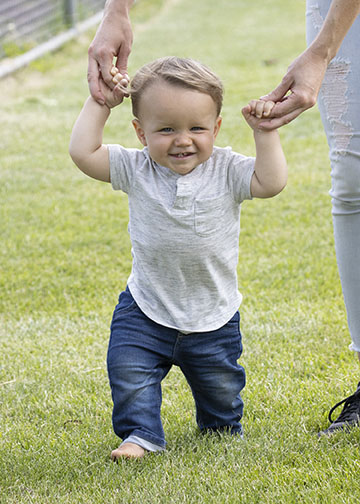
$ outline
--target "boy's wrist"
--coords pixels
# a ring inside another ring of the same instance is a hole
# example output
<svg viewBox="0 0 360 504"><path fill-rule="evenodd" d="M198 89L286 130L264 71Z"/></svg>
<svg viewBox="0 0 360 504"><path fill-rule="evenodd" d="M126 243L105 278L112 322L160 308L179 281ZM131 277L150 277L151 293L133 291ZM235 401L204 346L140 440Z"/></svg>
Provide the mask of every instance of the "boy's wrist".
<svg viewBox="0 0 360 504"><path fill-rule="evenodd" d="M280 137L279 133L277 129L269 130L262 130L256 129L258 130L253 130L253 136L257 153L265 151L272 150L275 146L280 144Z"/></svg>
<svg viewBox="0 0 360 504"><path fill-rule="evenodd" d="M90 95L88 99L89 102L91 102L92 106L96 107L100 110L101 110L105 111L109 113L111 112L111 108L107 103L101 104L98 102Z"/></svg>
<svg viewBox="0 0 360 504"><path fill-rule="evenodd" d="M279 135L278 129L266 130L258 128L254 128L253 131L254 139L269 139L272 137L278 137Z"/></svg>

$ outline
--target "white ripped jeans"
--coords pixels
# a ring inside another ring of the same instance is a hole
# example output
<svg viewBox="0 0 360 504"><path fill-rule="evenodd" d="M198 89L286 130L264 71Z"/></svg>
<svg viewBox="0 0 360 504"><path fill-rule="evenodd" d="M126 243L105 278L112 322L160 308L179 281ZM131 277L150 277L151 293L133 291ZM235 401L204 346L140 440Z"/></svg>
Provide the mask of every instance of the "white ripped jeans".
<svg viewBox="0 0 360 504"><path fill-rule="evenodd" d="M318 99L318 104L329 146L332 187L330 193L332 200L332 209L336 254L352 343L350 349L360 352L360 17L359 15L347 34L337 55L329 64ZM324 20L332 0L307 0L306 21L308 44L314 39Z"/></svg>

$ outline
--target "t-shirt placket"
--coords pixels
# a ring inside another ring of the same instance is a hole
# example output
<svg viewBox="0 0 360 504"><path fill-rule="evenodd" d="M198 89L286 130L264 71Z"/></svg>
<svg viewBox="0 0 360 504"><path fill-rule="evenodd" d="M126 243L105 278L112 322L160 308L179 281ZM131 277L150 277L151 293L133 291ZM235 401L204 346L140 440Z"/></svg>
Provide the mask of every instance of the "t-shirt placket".
<svg viewBox="0 0 360 504"><path fill-rule="evenodd" d="M180 177L177 181L176 190L176 194L174 202L173 209L176 210L183 211L187 213L192 208L193 204L193 190L191 181L186 180Z"/></svg>

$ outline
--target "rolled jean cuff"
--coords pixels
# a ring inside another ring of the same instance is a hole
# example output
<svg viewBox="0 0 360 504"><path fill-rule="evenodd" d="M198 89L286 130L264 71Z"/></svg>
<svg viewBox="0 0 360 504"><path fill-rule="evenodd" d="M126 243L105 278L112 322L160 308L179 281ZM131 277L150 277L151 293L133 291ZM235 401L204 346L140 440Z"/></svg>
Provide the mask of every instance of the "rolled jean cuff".
<svg viewBox="0 0 360 504"><path fill-rule="evenodd" d="M125 439L121 444L120 446L121 446L127 443L133 443L141 447L145 450L151 452L164 451L165 447L152 443L140 437L131 435Z"/></svg>
<svg viewBox="0 0 360 504"><path fill-rule="evenodd" d="M355 344L353 341L349 346L349 349L355 352L360 352L360 346Z"/></svg>

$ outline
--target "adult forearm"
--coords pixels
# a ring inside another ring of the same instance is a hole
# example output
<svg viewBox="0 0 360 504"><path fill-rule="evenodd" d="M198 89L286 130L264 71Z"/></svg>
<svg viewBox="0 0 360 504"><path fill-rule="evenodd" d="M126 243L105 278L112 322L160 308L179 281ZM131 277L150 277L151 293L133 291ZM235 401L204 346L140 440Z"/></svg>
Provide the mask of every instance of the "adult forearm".
<svg viewBox="0 0 360 504"><path fill-rule="evenodd" d="M111 70L114 57L116 58L116 65L122 74L127 74L127 68L128 58L131 51L133 37L129 12L133 0L108 0L105 5L103 18L88 51L89 56L88 67L88 79L90 92L94 99L100 104L105 104L104 96L100 88L100 82L102 79L110 89L113 89Z"/></svg>
<svg viewBox="0 0 360 504"><path fill-rule="evenodd" d="M347 32L360 12L360 0L333 0L322 27L317 36L309 48L324 58L329 62L336 54Z"/></svg>
<svg viewBox="0 0 360 504"><path fill-rule="evenodd" d="M292 62L279 85L262 99L277 102L269 117L261 122L261 127L265 130L275 129L290 122L307 109L315 105L324 76L329 63L337 53L346 34L360 12L360 0L333 0L323 24L317 36L307 49Z"/></svg>
<svg viewBox="0 0 360 504"><path fill-rule="evenodd" d="M134 2L134 0L107 0L105 5L104 8L104 16L108 16L119 14L123 15L129 13L130 8Z"/></svg>

